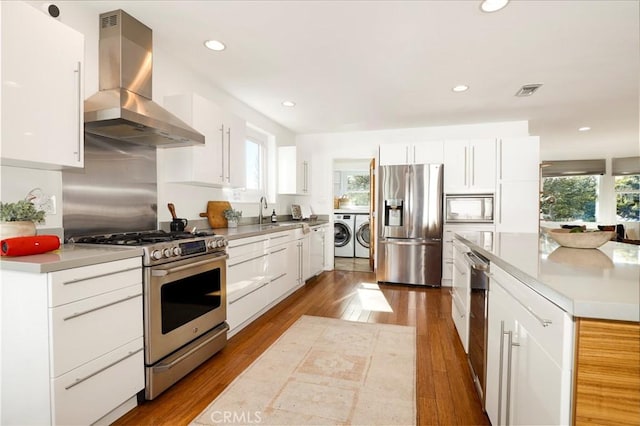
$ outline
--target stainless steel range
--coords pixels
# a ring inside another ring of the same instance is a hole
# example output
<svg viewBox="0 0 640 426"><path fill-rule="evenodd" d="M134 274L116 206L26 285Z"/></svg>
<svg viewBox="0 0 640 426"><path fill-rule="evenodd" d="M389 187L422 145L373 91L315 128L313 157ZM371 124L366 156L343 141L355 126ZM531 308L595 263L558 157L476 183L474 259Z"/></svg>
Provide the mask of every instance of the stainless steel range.
<svg viewBox="0 0 640 426"><path fill-rule="evenodd" d="M226 322L226 239L222 236L205 233L194 234L181 232L146 231L70 238L69 242L80 244L103 244L129 246L140 246L143 250L143 286L145 361L146 376L145 399L153 399L217 352L226 346L228 326Z"/></svg>

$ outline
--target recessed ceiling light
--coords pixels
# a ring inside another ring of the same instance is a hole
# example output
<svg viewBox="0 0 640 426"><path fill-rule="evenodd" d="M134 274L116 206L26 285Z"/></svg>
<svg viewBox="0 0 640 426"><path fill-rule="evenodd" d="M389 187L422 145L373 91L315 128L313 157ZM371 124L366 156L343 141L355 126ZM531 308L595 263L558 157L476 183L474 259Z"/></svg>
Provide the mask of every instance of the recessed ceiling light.
<svg viewBox="0 0 640 426"><path fill-rule="evenodd" d="M283 101L281 104L286 107L293 107L297 104L295 102L286 100L288 101Z"/></svg>
<svg viewBox="0 0 640 426"><path fill-rule="evenodd" d="M480 7L483 12L492 13L490 12L495 12L503 8L508 4L509 0L485 0L481 3Z"/></svg>
<svg viewBox="0 0 640 426"><path fill-rule="evenodd" d="M451 89L453 90L451 91L458 92L463 92L469 89L470 88L466 85L457 85Z"/></svg>
<svg viewBox="0 0 640 426"><path fill-rule="evenodd" d="M225 50L226 47L225 44L217 40L208 40L204 42L204 45L208 48L215 51L220 51Z"/></svg>
<svg viewBox="0 0 640 426"><path fill-rule="evenodd" d="M591 128L587 126L584 126L577 129L579 130L577 131L584 132L591 130Z"/></svg>

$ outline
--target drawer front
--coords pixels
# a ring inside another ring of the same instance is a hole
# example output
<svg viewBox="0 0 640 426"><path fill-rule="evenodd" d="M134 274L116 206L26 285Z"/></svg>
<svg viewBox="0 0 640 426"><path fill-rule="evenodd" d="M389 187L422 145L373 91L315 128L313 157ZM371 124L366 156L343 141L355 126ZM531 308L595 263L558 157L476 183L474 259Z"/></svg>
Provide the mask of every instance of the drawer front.
<svg viewBox="0 0 640 426"><path fill-rule="evenodd" d="M515 299L513 312L517 312L517 319L529 333L559 365L570 361L572 354L571 349L573 341L573 320L561 309L512 276L496 266L492 265L491 269L492 281L498 284Z"/></svg>
<svg viewBox="0 0 640 426"><path fill-rule="evenodd" d="M244 257L249 257L258 253L264 252L269 246L269 235L260 235L255 237L243 238L229 241L228 249L229 261L231 262L237 259L240 259Z"/></svg>
<svg viewBox="0 0 640 426"><path fill-rule="evenodd" d="M136 284L142 283L142 262L140 257L133 258L59 271L49 274L51 288L49 306L53 307L72 302Z"/></svg>
<svg viewBox="0 0 640 426"><path fill-rule="evenodd" d="M282 244L287 243L294 240L296 234L294 230L290 230L290 231L274 233L275 234L270 234L270 247L272 248L278 245Z"/></svg>
<svg viewBox="0 0 640 426"><path fill-rule="evenodd" d="M227 263L227 299L231 302L261 286L269 280L268 271L268 259L269 255L268 251L261 251L250 254L250 256L243 256L239 258L230 259Z"/></svg>
<svg viewBox="0 0 640 426"><path fill-rule="evenodd" d="M51 320L52 372L52 377L57 377L81 365L97 358L143 335L142 318L142 285L135 285L120 290L86 299L55 308L50 309Z"/></svg>
<svg viewBox="0 0 640 426"><path fill-rule="evenodd" d="M144 388L144 370L143 339L141 337L51 381L53 400L53 414L54 424L63 425L89 425L98 420Z"/></svg>
<svg viewBox="0 0 640 426"><path fill-rule="evenodd" d="M275 279L287 272L287 264L290 262L297 262L297 253L291 253L291 245L287 245L273 247L269 250L268 265L269 276L271 280Z"/></svg>
<svg viewBox="0 0 640 426"><path fill-rule="evenodd" d="M468 353L468 315L464 312L464 308L456 293L452 291L452 317L455 327L464 349L465 353Z"/></svg>
<svg viewBox="0 0 640 426"><path fill-rule="evenodd" d="M262 309L269 303L268 282L264 282L261 286L255 288L250 292L245 294L241 297L234 300L228 300L227 311L227 323L229 324L230 330L234 330Z"/></svg>

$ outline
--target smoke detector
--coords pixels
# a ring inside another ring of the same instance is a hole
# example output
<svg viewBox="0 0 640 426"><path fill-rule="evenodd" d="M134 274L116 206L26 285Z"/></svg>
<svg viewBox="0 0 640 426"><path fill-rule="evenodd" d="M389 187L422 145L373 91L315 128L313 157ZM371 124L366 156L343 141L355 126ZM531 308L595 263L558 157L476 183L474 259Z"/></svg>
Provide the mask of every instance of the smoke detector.
<svg viewBox="0 0 640 426"><path fill-rule="evenodd" d="M528 85L523 85L515 95L515 96L520 97L524 97L532 95L535 92L543 85L541 84L526 84Z"/></svg>

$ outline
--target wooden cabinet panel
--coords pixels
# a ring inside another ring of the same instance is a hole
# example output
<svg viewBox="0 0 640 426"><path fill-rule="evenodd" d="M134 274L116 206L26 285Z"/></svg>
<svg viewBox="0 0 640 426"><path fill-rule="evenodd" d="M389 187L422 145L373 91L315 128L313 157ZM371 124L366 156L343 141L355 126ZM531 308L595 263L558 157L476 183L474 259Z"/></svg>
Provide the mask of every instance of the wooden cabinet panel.
<svg viewBox="0 0 640 426"><path fill-rule="evenodd" d="M640 424L640 323L598 320L581 318L577 324L577 344L574 395L574 423L578 425L599 424L636 425Z"/></svg>

